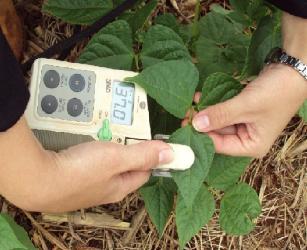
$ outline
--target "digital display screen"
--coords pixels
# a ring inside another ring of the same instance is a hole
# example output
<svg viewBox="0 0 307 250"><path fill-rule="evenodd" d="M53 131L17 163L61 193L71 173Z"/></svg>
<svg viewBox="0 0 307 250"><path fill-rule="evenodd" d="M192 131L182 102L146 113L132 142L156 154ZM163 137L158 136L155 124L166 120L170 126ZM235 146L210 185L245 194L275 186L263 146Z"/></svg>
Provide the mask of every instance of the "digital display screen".
<svg viewBox="0 0 307 250"><path fill-rule="evenodd" d="M134 102L134 98L135 88L133 84L126 83L124 82L115 81L113 82L112 93L112 101L111 118L111 122L115 124L124 125L132 125L133 115Z"/></svg>

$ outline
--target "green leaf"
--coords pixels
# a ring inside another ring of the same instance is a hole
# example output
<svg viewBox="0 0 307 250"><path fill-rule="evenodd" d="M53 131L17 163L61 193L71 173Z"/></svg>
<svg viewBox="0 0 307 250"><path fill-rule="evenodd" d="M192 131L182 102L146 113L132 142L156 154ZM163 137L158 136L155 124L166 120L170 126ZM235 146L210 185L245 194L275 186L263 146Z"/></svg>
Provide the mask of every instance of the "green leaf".
<svg viewBox="0 0 307 250"><path fill-rule="evenodd" d="M281 26L280 13L277 15L264 17L260 22L256 30L253 34L250 45L248 51L248 55L245 75L249 76L254 75L258 75L261 70L262 70L266 56L274 47L280 47L282 43L281 40Z"/></svg>
<svg viewBox="0 0 307 250"><path fill-rule="evenodd" d="M252 21L256 21L257 22L265 15L268 10L268 8L264 5L264 1L262 0L230 0L230 2L234 9L239 13L240 13L250 19L252 25Z"/></svg>
<svg viewBox="0 0 307 250"><path fill-rule="evenodd" d="M137 10L131 17L127 20L131 27L133 33L142 28L149 18L151 14L155 9L157 6L157 0L152 0L142 8Z"/></svg>
<svg viewBox="0 0 307 250"><path fill-rule="evenodd" d="M182 41L186 44L191 40L192 33L191 30L193 25L192 23L190 24L185 25L181 24L179 25L176 18L173 14L169 13L165 13L165 14L157 16L155 20L155 24L157 24L165 26L171 29L181 37Z"/></svg>
<svg viewBox="0 0 307 250"><path fill-rule="evenodd" d="M220 190L224 191L235 184L238 180L244 171L247 167L251 160L250 158L244 157L236 157L228 156L217 154L215 154L212 165L210 169L209 173L205 181L212 187Z"/></svg>
<svg viewBox="0 0 307 250"><path fill-rule="evenodd" d="M179 35L175 33L172 29L161 25L155 25L150 28L145 37L141 54L141 58L144 68L163 61L184 59L191 60L190 54Z"/></svg>
<svg viewBox="0 0 307 250"><path fill-rule="evenodd" d="M195 200L200 188L201 188L211 166L214 155L214 146L212 141L207 135L198 133L191 126L187 126L176 131L170 138L170 142L190 146L194 152L195 156L195 161L191 168L185 171L173 172L172 176L177 185L180 192L184 200L187 207L191 208Z"/></svg>
<svg viewBox="0 0 307 250"><path fill-rule="evenodd" d="M200 35L205 38L209 39L216 42L216 43L220 45L231 42L234 39L236 39L237 34L242 32L242 30L236 28L233 24L228 18L221 14L216 12L210 12L210 13L200 19L199 23Z"/></svg>
<svg viewBox="0 0 307 250"><path fill-rule="evenodd" d="M79 59L79 62L82 63L105 67L113 68L116 69L131 70L132 65L134 57L134 53L132 47L132 33L128 23L123 20L118 20L108 25L97 33L91 40L84 50Z"/></svg>
<svg viewBox="0 0 307 250"><path fill-rule="evenodd" d="M126 78L125 80L139 85L144 88L148 95L155 99L161 106L170 113L179 118L184 118L186 113L192 105L193 98L199 78L197 68L190 62L182 60L177 60L173 61L169 61L158 63L143 70L138 76Z"/></svg>
<svg viewBox="0 0 307 250"><path fill-rule="evenodd" d="M299 111L299 115L306 123L307 121L307 99L302 106Z"/></svg>
<svg viewBox="0 0 307 250"><path fill-rule="evenodd" d="M230 20L232 21L233 25L235 25L237 30L243 30L252 25L252 23L249 17L237 11L236 11L225 9L220 5L218 4L214 4L210 5L210 10L217 13L221 14L225 16Z"/></svg>
<svg viewBox="0 0 307 250"><path fill-rule="evenodd" d="M161 237L171 211L173 207L174 201L174 196L176 192L176 185L172 179L165 178L159 177L153 177L149 183L140 189L140 194L144 200L146 209L152 221L156 226L160 236Z"/></svg>
<svg viewBox="0 0 307 250"><path fill-rule="evenodd" d="M234 75L240 75L240 73L245 64L247 52L250 40L249 36L243 33L239 26L234 24L227 16L215 12L211 12L200 20L200 36L195 45L195 51L198 62L198 67L200 71L201 80L203 80L209 75L216 72L222 72Z"/></svg>
<svg viewBox="0 0 307 250"><path fill-rule="evenodd" d="M172 29L173 30L174 30L177 34L179 30L179 26L176 18L173 14L169 13L165 13L165 14L157 16L155 19L155 24L161 25Z"/></svg>
<svg viewBox="0 0 307 250"><path fill-rule="evenodd" d="M125 0L113 0L114 6L117 6L123 3Z"/></svg>
<svg viewBox="0 0 307 250"><path fill-rule="evenodd" d="M112 10L113 6L112 0L102 0L104 1L98 0L48 0L43 6L43 11L51 14L69 23L76 24L91 24L107 13Z"/></svg>
<svg viewBox="0 0 307 250"><path fill-rule="evenodd" d="M28 236L25 230L17 224L16 223L11 217L5 214L0 214L0 249L3 250L21 249L28 250L32 250L36 249L33 245Z"/></svg>
<svg viewBox="0 0 307 250"><path fill-rule="evenodd" d="M222 73L216 73L211 75L210 75L206 80L203 86L201 99L200 100L198 104L198 110L201 110L207 108L207 107L227 100L233 97L239 93L240 93L243 88L243 85L238 81L232 77L226 74Z"/></svg>
<svg viewBox="0 0 307 250"><path fill-rule="evenodd" d="M249 233L253 230L254 226L253 220L259 216L261 212L261 207L258 196L255 190L245 183L241 183L234 186L226 191L224 196L221 201L219 222L222 228L227 234L236 235L245 235Z"/></svg>
<svg viewBox="0 0 307 250"><path fill-rule="evenodd" d="M223 15L227 15L231 13L233 11L223 8L220 4L214 3L210 5L210 10Z"/></svg>
<svg viewBox="0 0 307 250"><path fill-rule="evenodd" d="M199 190L194 203L190 208L186 206L184 198L180 194L177 201L176 210L176 222L179 238L179 243L182 249L185 245L195 234L197 234L204 225L208 223L212 216L214 212L215 206L214 197L203 184Z"/></svg>

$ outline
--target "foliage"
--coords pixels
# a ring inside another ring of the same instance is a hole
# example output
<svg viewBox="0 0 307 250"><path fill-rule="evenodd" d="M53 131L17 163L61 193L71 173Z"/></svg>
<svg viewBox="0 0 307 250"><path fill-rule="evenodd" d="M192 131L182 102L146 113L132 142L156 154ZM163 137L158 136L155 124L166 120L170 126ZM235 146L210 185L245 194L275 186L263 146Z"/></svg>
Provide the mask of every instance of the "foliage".
<svg viewBox="0 0 307 250"><path fill-rule="evenodd" d="M192 208L195 201L196 201L196 197L201 187L203 182L209 171L214 155L214 147L212 142L210 138L206 135L197 133L191 126L187 126L176 131L171 137L170 142L174 143L183 144L191 147L194 152L196 158L194 163L192 167L185 171L172 173L172 176L177 185L181 195L187 207L188 208Z"/></svg>
<svg viewBox="0 0 307 250"><path fill-rule="evenodd" d="M151 215L152 220L156 226L161 237L166 224L169 216L173 208L174 202L174 196L177 190L176 184L170 179L153 177L146 185L141 188L140 192L145 201L145 205L147 210ZM152 197L160 197L158 198L152 199Z"/></svg>
<svg viewBox="0 0 307 250"><path fill-rule="evenodd" d="M103 29L95 35L86 48L79 59L79 63L86 63L98 66L107 66L111 68L115 68L120 69L127 70L131 69L133 63L134 57L134 52L132 47L133 43L132 38L132 33L131 29L129 25L126 21L120 20L112 23Z"/></svg>
<svg viewBox="0 0 307 250"><path fill-rule="evenodd" d="M225 101L231 98L240 93L243 88L243 85L237 80L226 74L222 73L213 73L215 74L211 74L205 81L205 84L203 85L201 98L197 106L197 110L202 110L208 107L217 103Z"/></svg>
<svg viewBox="0 0 307 250"><path fill-rule="evenodd" d="M43 10L62 19L67 22L74 24L90 24L98 20L102 16L111 10L114 6L113 0L103 0L105 1L97 0L64 0L66 1L58 0L49 0L43 5Z"/></svg>
<svg viewBox="0 0 307 250"><path fill-rule="evenodd" d="M32 250L36 249L33 245L29 239L27 234L25 230L14 222L14 220L6 214L0 214L0 249L3 250L10 250L14 249L27 250Z"/></svg>
<svg viewBox="0 0 307 250"><path fill-rule="evenodd" d="M157 0L151 0L145 6L142 2L132 10L125 13L117 20L105 27L93 37L79 58L78 62L113 68L141 71L139 75L125 80L143 86L151 98L150 103L152 130L158 133L172 133L170 142L188 145L195 151L196 159L190 170L172 173L173 179L153 178L140 190L147 210L160 235L162 235L170 214L174 209L180 244L182 248L210 219L214 212L215 205L213 193L223 197L220 206L220 225L226 233L234 235L248 234L254 227L254 220L261 212L260 203L256 192L246 184L238 181L251 159L239 157L233 157L216 154L211 140L208 136L198 133L189 125L177 130L179 119L183 118L188 110L200 110L238 95L244 87L240 82L258 74L262 67L265 55L274 47L281 43L280 12L268 5L262 0L230 0L231 8L225 9L216 4L212 4L210 13L198 19L199 15L197 7L193 24L180 24L172 14L161 14L151 21L151 14L157 6ZM122 1L96 1L48 0L43 7L45 11L68 22L76 24L90 24ZM202 97L198 105L193 105L193 95L196 89L202 90ZM307 106L306 101L299 113L307 120Z"/></svg>
<svg viewBox="0 0 307 250"><path fill-rule="evenodd" d="M303 105L300 109L299 111L299 115L303 118L306 123L307 121L307 100L306 100Z"/></svg>
<svg viewBox="0 0 307 250"><path fill-rule="evenodd" d="M137 84L144 88L148 94L152 97L170 113L179 118L183 118L191 106L196 87L198 83L198 72L195 66L191 62L180 60L173 60L171 61L165 61L146 68L141 73L134 77L128 78L126 80Z"/></svg>
<svg viewBox="0 0 307 250"><path fill-rule="evenodd" d="M253 219L257 218L261 212L261 208L257 193L250 186L245 183L240 183L230 188L225 192L224 196L221 201L220 212L220 224L223 229L229 234L234 235L243 235L248 233L252 230L254 226Z"/></svg>

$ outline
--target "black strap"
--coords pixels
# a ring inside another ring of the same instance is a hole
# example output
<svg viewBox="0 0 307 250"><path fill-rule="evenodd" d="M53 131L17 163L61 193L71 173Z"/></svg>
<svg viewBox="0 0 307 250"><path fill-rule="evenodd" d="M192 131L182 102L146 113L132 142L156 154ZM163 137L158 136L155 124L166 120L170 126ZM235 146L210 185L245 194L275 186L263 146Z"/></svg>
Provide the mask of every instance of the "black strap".
<svg viewBox="0 0 307 250"><path fill-rule="evenodd" d="M101 28L113 21L125 11L133 7L138 0L127 0L121 4L100 19L93 24L82 31L74 35L67 39L57 43L40 54L37 55L30 59L22 65L22 69L25 74L29 70L36 59L41 58L50 58L53 56L58 54L64 50L67 50L73 48L75 44L81 41L86 38L91 36L98 32Z"/></svg>

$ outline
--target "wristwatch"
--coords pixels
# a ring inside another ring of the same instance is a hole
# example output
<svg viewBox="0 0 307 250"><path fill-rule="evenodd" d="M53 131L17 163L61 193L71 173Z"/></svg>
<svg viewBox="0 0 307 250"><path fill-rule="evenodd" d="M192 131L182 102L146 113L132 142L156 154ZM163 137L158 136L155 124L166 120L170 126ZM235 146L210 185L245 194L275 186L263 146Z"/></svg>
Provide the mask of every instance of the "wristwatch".
<svg viewBox="0 0 307 250"><path fill-rule="evenodd" d="M266 58L265 61L266 64L277 63L281 63L287 65L291 67L304 77L307 81L307 65L303 63L303 62L296 58L287 54L283 49L279 48L276 48L272 49Z"/></svg>

